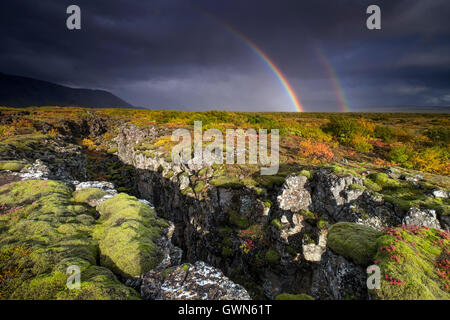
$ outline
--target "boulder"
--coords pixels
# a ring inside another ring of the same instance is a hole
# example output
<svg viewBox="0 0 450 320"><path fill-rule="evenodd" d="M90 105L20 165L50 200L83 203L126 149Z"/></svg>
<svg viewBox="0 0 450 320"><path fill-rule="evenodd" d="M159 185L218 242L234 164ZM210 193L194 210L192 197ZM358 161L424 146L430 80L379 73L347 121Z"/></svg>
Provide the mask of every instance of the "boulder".
<svg viewBox="0 0 450 320"><path fill-rule="evenodd" d="M349 203L359 198L363 194L364 190L361 188L355 188L354 185L362 186L363 182L362 178L349 175L337 175L326 170L321 170L314 175L316 187L313 195L313 201L314 211L319 213L326 214L334 218L338 216L344 205Z"/></svg>
<svg viewBox="0 0 450 320"><path fill-rule="evenodd" d="M208 265L201 261L197 261L194 265L188 264L180 265L176 267L162 270L154 270L147 273L143 279L141 289L141 294L145 299L168 300L250 300L250 297L244 288L228 279L220 270Z"/></svg>

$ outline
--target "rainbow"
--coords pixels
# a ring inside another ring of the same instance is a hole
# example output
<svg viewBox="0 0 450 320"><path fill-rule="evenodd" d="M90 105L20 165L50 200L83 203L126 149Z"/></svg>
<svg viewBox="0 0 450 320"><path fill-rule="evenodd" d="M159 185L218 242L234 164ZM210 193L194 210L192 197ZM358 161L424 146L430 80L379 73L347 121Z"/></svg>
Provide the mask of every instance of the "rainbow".
<svg viewBox="0 0 450 320"><path fill-rule="evenodd" d="M205 14L222 25L246 44L252 51L256 53L278 78L293 104L298 112L304 112L304 109L301 103L294 90L286 78L281 71L267 55L254 43L243 34L234 28L230 25L219 18L215 16L211 13L204 10L200 10Z"/></svg>
<svg viewBox="0 0 450 320"><path fill-rule="evenodd" d="M235 34L249 46L265 63L272 71L277 77L283 86L290 98L295 107L298 112L303 112L304 110L302 105L294 90L286 78L278 67L274 63L258 46L249 40L246 36L229 26L226 27Z"/></svg>
<svg viewBox="0 0 450 320"><path fill-rule="evenodd" d="M335 92L338 99L341 111L342 112L350 112L348 101L340 84L335 70L323 52L319 47L316 47L317 54L322 63L327 71L329 75Z"/></svg>

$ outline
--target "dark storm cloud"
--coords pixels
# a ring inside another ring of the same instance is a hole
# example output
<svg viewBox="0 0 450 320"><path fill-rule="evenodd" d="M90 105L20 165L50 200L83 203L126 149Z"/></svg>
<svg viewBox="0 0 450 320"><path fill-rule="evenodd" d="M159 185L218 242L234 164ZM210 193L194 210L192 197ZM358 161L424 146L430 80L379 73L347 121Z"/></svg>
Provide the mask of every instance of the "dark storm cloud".
<svg viewBox="0 0 450 320"><path fill-rule="evenodd" d="M29 76L79 87L103 88L112 91L134 104L153 107L203 109L214 108L265 110L293 110L291 101L275 76L246 44L224 26L224 22L243 33L269 56L288 78L307 110L337 110L338 100L326 68L317 53L319 47L334 68L352 108L380 105L449 105L450 83L450 5L447 0L400 0L380 1L352 0L330 1L221 0L83 1L23 1L3 1L0 5L0 72ZM370 31L365 28L365 11L368 5L375 3L382 8L382 31ZM82 31L70 31L65 28L66 8L71 4L80 5L82 13Z"/></svg>

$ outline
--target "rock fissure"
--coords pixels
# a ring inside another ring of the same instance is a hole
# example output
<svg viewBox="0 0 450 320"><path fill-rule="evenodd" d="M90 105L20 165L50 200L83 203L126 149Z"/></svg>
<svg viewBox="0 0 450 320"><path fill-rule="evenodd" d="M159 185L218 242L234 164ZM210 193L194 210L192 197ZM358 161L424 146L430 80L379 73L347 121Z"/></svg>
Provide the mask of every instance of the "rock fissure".
<svg viewBox="0 0 450 320"><path fill-rule="evenodd" d="M366 274L364 269L375 255L371 247L354 245L365 241L355 240L337 232L339 223L350 223L342 228L361 231L375 245L380 231L403 223L407 226L421 226L449 230L444 216L436 215L436 211L416 208L405 210L383 199L379 194L366 188L364 178L334 172L329 168L320 168L311 175L291 173L285 176L268 177L263 183L255 184L239 176L225 176L223 166L207 166L199 168L191 163L184 165L173 165L164 153L146 152L141 143L159 138L161 133L153 127L144 129L128 124L119 127L115 142L118 150L107 157L113 168L128 166L127 172L115 173L117 179L124 178L130 193L143 199L138 199L122 192L111 183L102 181L84 181L90 176L86 169L93 160L78 147L62 140L51 141L52 146L46 154L29 154L20 158L33 163L18 173L7 173L21 180L61 180L74 189L73 198L96 209L99 224L94 227L93 236L100 248L94 255L94 263L111 271L128 286L134 288L146 299L197 299L226 298L231 299L266 298L273 299L282 293L307 294L319 299L368 299L370 295L366 287ZM80 139L89 134L97 135L105 132L100 121L94 121L94 128L84 121L81 128L68 123L66 133L69 140ZM10 157L17 157L18 153L14 150ZM446 194L441 192L436 195L443 198ZM63 161L54 161L61 156Z"/></svg>

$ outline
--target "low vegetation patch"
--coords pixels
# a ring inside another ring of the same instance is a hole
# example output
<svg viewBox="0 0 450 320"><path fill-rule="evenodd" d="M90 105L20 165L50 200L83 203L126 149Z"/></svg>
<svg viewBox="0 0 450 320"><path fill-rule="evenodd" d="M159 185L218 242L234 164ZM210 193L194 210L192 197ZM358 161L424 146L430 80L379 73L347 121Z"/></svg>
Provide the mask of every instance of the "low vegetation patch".
<svg viewBox="0 0 450 320"><path fill-rule="evenodd" d="M75 202L86 203L93 200L97 200L100 199L107 194L106 192L98 188L87 188L79 190L78 190L73 193L73 199Z"/></svg>
<svg viewBox="0 0 450 320"><path fill-rule="evenodd" d="M291 294L284 293L277 295L275 298L275 300L315 300L314 298L306 294Z"/></svg>

